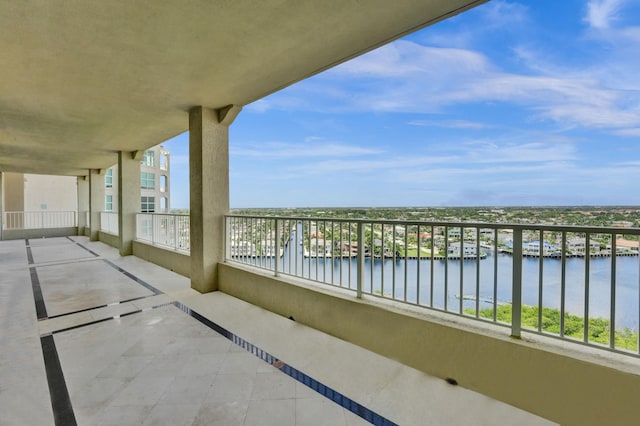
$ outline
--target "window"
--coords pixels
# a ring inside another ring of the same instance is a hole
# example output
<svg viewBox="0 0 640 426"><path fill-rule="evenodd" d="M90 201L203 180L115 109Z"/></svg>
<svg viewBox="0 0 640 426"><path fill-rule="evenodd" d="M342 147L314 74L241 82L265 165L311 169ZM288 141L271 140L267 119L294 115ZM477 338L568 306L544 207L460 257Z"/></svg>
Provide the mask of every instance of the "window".
<svg viewBox="0 0 640 426"><path fill-rule="evenodd" d="M161 197L160 200L160 209L162 212L166 212L167 208L167 197Z"/></svg>
<svg viewBox="0 0 640 426"><path fill-rule="evenodd" d="M167 176L165 175L161 175L160 178L160 190L161 192L165 192L168 190L167 185Z"/></svg>
<svg viewBox="0 0 640 426"><path fill-rule="evenodd" d="M155 187L155 174L153 173L145 172L141 172L141 188L148 189L154 189Z"/></svg>
<svg viewBox="0 0 640 426"><path fill-rule="evenodd" d="M163 170L168 170L169 164L169 153L166 151L161 151L160 156L160 168Z"/></svg>
<svg viewBox="0 0 640 426"><path fill-rule="evenodd" d="M113 211L113 196L111 195L106 195L105 198L105 211Z"/></svg>
<svg viewBox="0 0 640 426"><path fill-rule="evenodd" d="M142 196L141 199L141 212L146 213L151 213L155 212L155 197L149 196Z"/></svg>
<svg viewBox="0 0 640 426"><path fill-rule="evenodd" d="M105 175L105 187L110 188L113 186L113 169L107 169Z"/></svg>
<svg viewBox="0 0 640 426"><path fill-rule="evenodd" d="M148 150L144 152L143 159L142 158L141 164L148 167L154 167L155 165L155 154L153 150Z"/></svg>

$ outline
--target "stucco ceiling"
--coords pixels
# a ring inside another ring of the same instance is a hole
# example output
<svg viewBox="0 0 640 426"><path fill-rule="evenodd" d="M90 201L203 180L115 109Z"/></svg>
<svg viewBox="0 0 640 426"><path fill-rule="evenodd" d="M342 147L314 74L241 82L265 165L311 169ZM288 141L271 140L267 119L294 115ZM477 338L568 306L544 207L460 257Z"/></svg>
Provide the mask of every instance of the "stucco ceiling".
<svg viewBox="0 0 640 426"><path fill-rule="evenodd" d="M232 104L243 106L298 81L425 26L461 12L487 0L177 0L150 1L122 0L73 0L57 1L35 0L0 0L0 171L73 175L86 175L88 170L108 167L116 161L116 152L146 149L188 129L188 109L195 105L217 108Z"/></svg>

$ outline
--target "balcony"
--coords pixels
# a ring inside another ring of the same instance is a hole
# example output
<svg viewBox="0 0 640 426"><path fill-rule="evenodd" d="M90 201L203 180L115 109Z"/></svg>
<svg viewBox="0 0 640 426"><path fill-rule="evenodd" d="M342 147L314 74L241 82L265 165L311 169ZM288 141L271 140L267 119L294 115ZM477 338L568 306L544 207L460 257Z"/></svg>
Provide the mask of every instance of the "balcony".
<svg viewBox="0 0 640 426"><path fill-rule="evenodd" d="M0 253L0 419L9 424L318 424L548 424L635 424L640 372L637 345L621 345L615 330L637 332L637 294L626 290L627 279L618 259L637 261L638 257L617 242L622 230L449 223L397 223L299 218L229 217L229 129L242 108L278 90L412 32L472 8L485 0L372 1L365 10L360 2L288 2L285 8L274 8L270 2L162 2L150 20L148 9L131 2L77 2L73 10L44 2L2 2L0 42L7 64L1 68L3 118L0 128L0 182L5 172L77 176L78 222L57 238L42 230L13 229L4 215ZM140 215L140 158L149 147L189 130L189 234L178 219ZM105 214L105 170L117 163L118 214ZM558 312L558 329L546 327L545 308ZM608 327L594 339L592 318L608 320ZM592 260L610 262L602 281ZM584 261L583 277L568 266L573 260ZM533 323L523 321L527 309L533 309ZM117 27L123 31L94 31L86 29ZM550 293L548 272L556 277ZM638 230L623 230L635 238Z"/></svg>
<svg viewBox="0 0 640 426"><path fill-rule="evenodd" d="M0 398L4 424L128 424L141 423L254 425L272 424L335 425L380 424L422 424L426 419L437 424L494 424L507 418L519 424L551 424L526 412L446 382L309 327L250 304L222 292L202 294L190 289L186 278L133 256L121 257L115 249L100 242L91 242L85 237L0 241L2 348L1 373L3 388Z"/></svg>
<svg viewBox="0 0 640 426"><path fill-rule="evenodd" d="M597 415L583 409L585 394L575 395L576 387L570 379L558 393L564 395L562 410L553 414L544 390L550 382L571 376L581 377L581 388L595 395L603 383L625 387L638 380L637 311L638 253L632 244L620 244L638 236L638 229L570 227L473 223L447 223L347 220L321 218L231 216L226 219L226 261L219 266L220 288L222 292L378 353L436 377L453 378L464 386L558 421L571 423L581 413L587 416ZM134 254L189 276L187 255L172 247L179 217L139 214L139 221L161 224L145 228L134 245ZM541 257L536 250L536 241L548 241ZM616 393L616 400L625 398L625 392ZM497 364L510 367L495 371ZM558 256L558 247L567 247ZM557 316L550 324L548 315ZM188 235L184 227L178 234ZM574 404L576 412L566 408Z"/></svg>

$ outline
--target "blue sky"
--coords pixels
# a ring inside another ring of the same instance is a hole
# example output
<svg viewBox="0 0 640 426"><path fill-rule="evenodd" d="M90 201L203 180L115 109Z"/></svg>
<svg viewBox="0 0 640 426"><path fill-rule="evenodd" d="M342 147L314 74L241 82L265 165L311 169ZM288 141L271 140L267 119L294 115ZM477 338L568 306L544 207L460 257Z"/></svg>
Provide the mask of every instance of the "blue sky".
<svg viewBox="0 0 640 426"><path fill-rule="evenodd" d="M230 128L230 185L231 207L408 206L640 205L640 0L560 0L511 1L493 0L468 12L432 26L246 106ZM164 143L172 154L172 208L188 207L188 135L184 134Z"/></svg>

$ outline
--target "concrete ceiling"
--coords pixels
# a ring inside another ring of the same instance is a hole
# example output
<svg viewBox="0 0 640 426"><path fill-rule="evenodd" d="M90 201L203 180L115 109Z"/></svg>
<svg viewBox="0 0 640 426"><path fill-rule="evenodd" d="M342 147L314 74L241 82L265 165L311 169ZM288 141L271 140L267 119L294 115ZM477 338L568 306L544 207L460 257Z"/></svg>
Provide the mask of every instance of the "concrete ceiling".
<svg viewBox="0 0 640 426"><path fill-rule="evenodd" d="M116 152L146 149L188 129L188 110L195 105L217 108L232 104L243 106L287 86L423 27L482 3L487 0L174 0L152 1L120 0L0 0L0 171L69 175L86 175L89 169L106 168L116 162Z"/></svg>

